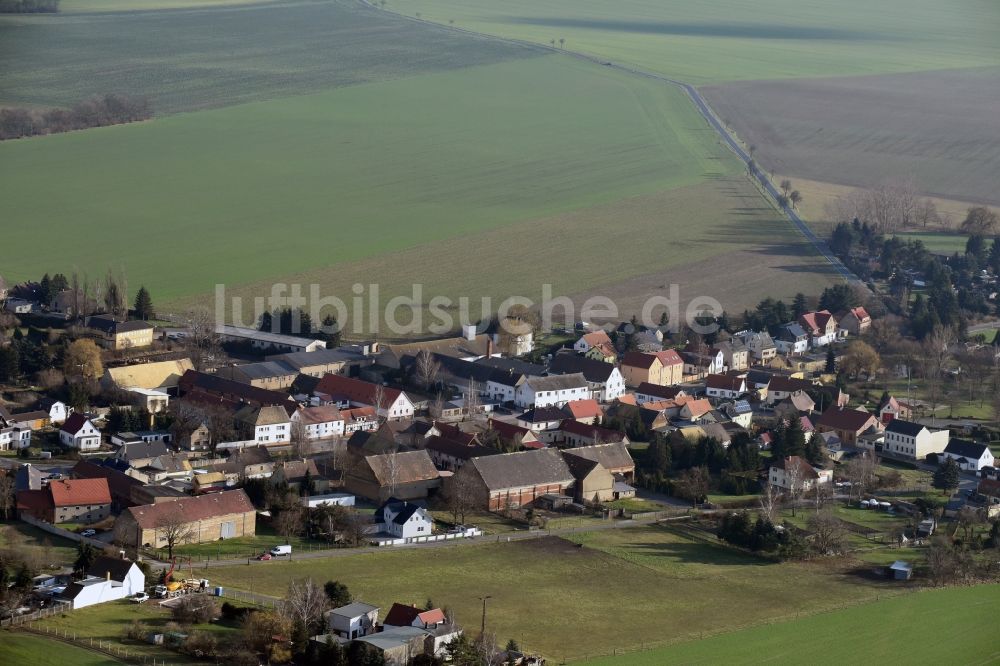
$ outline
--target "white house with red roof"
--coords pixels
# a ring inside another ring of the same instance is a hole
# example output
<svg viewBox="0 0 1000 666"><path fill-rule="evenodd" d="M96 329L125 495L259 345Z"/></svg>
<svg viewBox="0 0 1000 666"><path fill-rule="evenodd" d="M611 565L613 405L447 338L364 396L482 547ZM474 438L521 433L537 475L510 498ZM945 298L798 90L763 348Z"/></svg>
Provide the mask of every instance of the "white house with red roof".
<svg viewBox="0 0 1000 666"><path fill-rule="evenodd" d="M595 347L607 345L613 349L613 344L611 339L607 332L603 330L593 331L595 332L586 333L577 340L572 348L579 353L585 354Z"/></svg>
<svg viewBox="0 0 1000 666"><path fill-rule="evenodd" d="M858 306L837 314L837 318L840 329L844 335L861 336L871 327L872 319L864 307Z"/></svg>
<svg viewBox="0 0 1000 666"><path fill-rule="evenodd" d="M343 396L352 406L366 406L375 407L379 416L394 421L412 418L414 414L414 406L412 402L403 391L354 378L331 374L327 374L317 383L314 392L334 396Z"/></svg>
<svg viewBox="0 0 1000 666"><path fill-rule="evenodd" d="M101 433L86 416L80 413L73 413L65 421L59 432L60 443L64 446L78 449L82 451L90 451L99 449L101 442Z"/></svg>
<svg viewBox="0 0 1000 666"><path fill-rule="evenodd" d="M710 374L706 379L706 394L711 397L729 399L735 399L747 393L747 389L745 377L737 375Z"/></svg>
<svg viewBox="0 0 1000 666"><path fill-rule="evenodd" d="M826 310L803 313L798 319L798 324L810 335L810 346L814 348L826 346L835 341L838 337L839 325L834 315Z"/></svg>

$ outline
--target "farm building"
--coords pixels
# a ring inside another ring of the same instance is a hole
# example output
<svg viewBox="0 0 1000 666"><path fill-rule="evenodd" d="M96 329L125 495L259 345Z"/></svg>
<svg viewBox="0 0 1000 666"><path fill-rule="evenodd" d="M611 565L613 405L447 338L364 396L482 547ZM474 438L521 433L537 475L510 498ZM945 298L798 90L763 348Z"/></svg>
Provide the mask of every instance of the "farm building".
<svg viewBox="0 0 1000 666"><path fill-rule="evenodd" d="M425 499L436 491L440 484L440 475L431 458L426 450L360 456L345 472L345 490L373 501L386 502L391 496L403 500Z"/></svg>
<svg viewBox="0 0 1000 666"><path fill-rule="evenodd" d="M285 352L310 352L326 348L326 342L316 339L310 339L247 328L225 325L219 328L218 333L223 341L249 343L253 348L266 351Z"/></svg>
<svg viewBox="0 0 1000 666"><path fill-rule="evenodd" d="M558 450L547 448L471 459L449 480L449 484L467 484L475 498L475 506L491 511L499 511L507 507L514 508L530 505L541 496L552 493L565 494L575 481L573 474Z"/></svg>
<svg viewBox="0 0 1000 666"><path fill-rule="evenodd" d="M128 545L159 548L167 545L165 530L170 528L183 530L185 537L179 540L184 543L204 543L222 539L254 535L256 531L256 510L243 490L233 490L220 493L180 499L174 501L127 508L118 519L115 530L120 530Z"/></svg>

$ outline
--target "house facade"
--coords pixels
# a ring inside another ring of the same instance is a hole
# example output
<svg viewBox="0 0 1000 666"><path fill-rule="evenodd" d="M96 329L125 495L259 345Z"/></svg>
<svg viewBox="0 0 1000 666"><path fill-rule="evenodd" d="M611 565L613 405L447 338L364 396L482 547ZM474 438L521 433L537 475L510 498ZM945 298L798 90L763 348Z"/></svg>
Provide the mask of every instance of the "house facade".
<svg viewBox="0 0 1000 666"><path fill-rule="evenodd" d="M114 350L124 350L152 346L153 340L154 327L144 321L118 321L109 315L98 315L87 318L86 326L100 335L99 341L102 346Z"/></svg>
<svg viewBox="0 0 1000 666"><path fill-rule="evenodd" d="M340 410L333 405L300 408L291 417L292 426L302 428L305 439L311 441L337 438L345 435L345 420Z"/></svg>
<svg viewBox="0 0 1000 666"><path fill-rule="evenodd" d="M988 445L957 438L951 438L938 460L953 459L964 472L978 472L984 468L994 466L995 459Z"/></svg>
<svg viewBox="0 0 1000 666"><path fill-rule="evenodd" d="M810 337L810 346L814 348L826 346L838 339L838 323L834 315L827 310L803 313L798 319L798 323Z"/></svg>
<svg viewBox="0 0 1000 666"><path fill-rule="evenodd" d="M291 440L291 419L283 406L272 406L256 407L249 405L236 412L236 420L243 430L245 439L266 446L288 444Z"/></svg>
<svg viewBox="0 0 1000 666"><path fill-rule="evenodd" d="M434 522L427 510L414 503L391 498L378 509L375 515L375 521L378 531L399 539L410 539L422 536L432 535Z"/></svg>
<svg viewBox="0 0 1000 666"><path fill-rule="evenodd" d="M74 413L68 417L59 432L60 443L66 447L75 448L81 451L90 451L99 449L101 442L101 433L86 416L79 413Z"/></svg>
<svg viewBox="0 0 1000 666"><path fill-rule="evenodd" d="M682 381L684 370L684 361L675 350L665 350L657 353L628 352L622 357L621 372L626 385L630 387L637 387L644 383L662 386L670 386L678 384Z"/></svg>
<svg viewBox="0 0 1000 666"><path fill-rule="evenodd" d="M591 397L590 388L586 379L580 372L571 374L542 377L529 377L516 389L514 402L516 406L523 408L561 407L570 401L587 399Z"/></svg>
<svg viewBox="0 0 1000 666"><path fill-rule="evenodd" d="M69 602L74 610L98 604L127 598L145 590L145 576L140 568L132 561L104 556L98 556L87 572L83 579L69 584L59 596Z"/></svg>
<svg viewBox="0 0 1000 666"><path fill-rule="evenodd" d="M895 456L915 460L923 460L931 453L942 453L947 447L950 437L949 431L945 430L932 431L923 425L900 419L894 419L885 427L883 443L883 450Z"/></svg>
<svg viewBox="0 0 1000 666"><path fill-rule="evenodd" d="M798 456L791 456L773 463L769 469L769 483L776 488L796 492L808 492L818 486L832 482L832 470L826 470L815 468L804 459Z"/></svg>
<svg viewBox="0 0 1000 666"><path fill-rule="evenodd" d="M180 499L173 501L126 508L116 521L116 528L129 546L162 548L167 545L167 531L178 525L185 535L184 543L203 543L244 536L254 536L256 532L256 510L243 490L232 490L223 492Z"/></svg>

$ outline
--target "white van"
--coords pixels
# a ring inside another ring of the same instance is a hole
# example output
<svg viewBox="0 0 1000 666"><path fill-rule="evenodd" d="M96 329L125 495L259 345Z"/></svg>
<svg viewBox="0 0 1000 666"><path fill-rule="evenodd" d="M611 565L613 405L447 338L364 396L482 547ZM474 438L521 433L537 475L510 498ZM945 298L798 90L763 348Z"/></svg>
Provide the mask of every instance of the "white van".
<svg viewBox="0 0 1000 666"><path fill-rule="evenodd" d="M269 551L272 556L277 556L290 555L292 551L291 545L279 545L274 547Z"/></svg>

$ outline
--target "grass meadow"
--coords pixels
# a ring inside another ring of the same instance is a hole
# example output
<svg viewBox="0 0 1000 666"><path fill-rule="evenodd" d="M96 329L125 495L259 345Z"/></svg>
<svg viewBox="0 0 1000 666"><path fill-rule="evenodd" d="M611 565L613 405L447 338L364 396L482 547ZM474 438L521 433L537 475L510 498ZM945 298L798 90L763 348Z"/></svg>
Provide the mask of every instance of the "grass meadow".
<svg viewBox="0 0 1000 666"><path fill-rule="evenodd" d="M713 538L655 526L579 533L566 540L552 537L529 541L443 547L426 551L426 556L415 556L415 551L386 552L285 563L275 562L210 569L212 584L281 596L290 580L307 576L323 582L334 578L346 584L357 599L387 607L394 601L420 604L426 599L451 608L464 626L475 626L480 620L482 595L490 595L487 623L502 642L514 637L524 647L553 659L570 660L700 636L874 599L894 590L857 579L825 565L768 563L722 547ZM608 625L608 612L628 608L628 621Z"/></svg>
<svg viewBox="0 0 1000 666"><path fill-rule="evenodd" d="M909 664L990 664L1000 658L995 632L990 629L990 619L1000 612L1000 585L981 586L919 591L855 607L747 629L649 651L587 661L588 666L650 666L662 664L801 664L806 660L812 664L898 663L903 660Z"/></svg>
<svg viewBox="0 0 1000 666"><path fill-rule="evenodd" d="M995 38L996 4L965 0L944 4L930 0L887 0L876 3L854 0L831 3L824 0L783 0L691 2L687 0L479 0L388 0L386 9L444 24L453 21L456 27L546 44L563 39L565 48L676 77L694 85L739 80L756 80L795 77L887 73L997 65L1000 61L1000 46Z"/></svg>
<svg viewBox="0 0 1000 666"><path fill-rule="evenodd" d="M0 630L0 653L5 663L13 665L22 664L31 664L35 666L110 666L124 663L105 655L30 634L12 632L8 630Z"/></svg>

